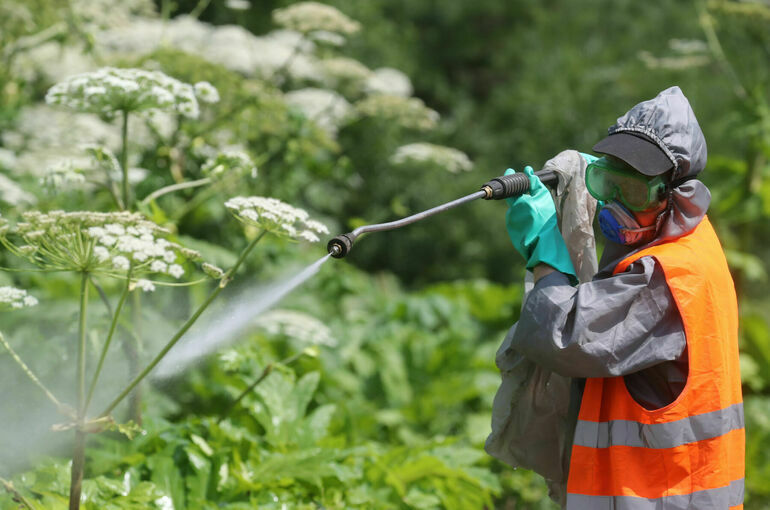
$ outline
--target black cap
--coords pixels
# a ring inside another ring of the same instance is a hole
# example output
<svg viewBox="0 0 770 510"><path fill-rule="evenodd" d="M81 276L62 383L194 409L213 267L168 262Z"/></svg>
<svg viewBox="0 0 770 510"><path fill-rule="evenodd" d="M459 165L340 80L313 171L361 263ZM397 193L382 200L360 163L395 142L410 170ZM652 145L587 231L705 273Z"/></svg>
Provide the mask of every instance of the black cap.
<svg viewBox="0 0 770 510"><path fill-rule="evenodd" d="M659 175L671 169L674 165L665 152L650 138L640 133L632 132L618 132L610 135L596 144L593 148L595 152L612 155L620 159L644 175L651 176Z"/></svg>

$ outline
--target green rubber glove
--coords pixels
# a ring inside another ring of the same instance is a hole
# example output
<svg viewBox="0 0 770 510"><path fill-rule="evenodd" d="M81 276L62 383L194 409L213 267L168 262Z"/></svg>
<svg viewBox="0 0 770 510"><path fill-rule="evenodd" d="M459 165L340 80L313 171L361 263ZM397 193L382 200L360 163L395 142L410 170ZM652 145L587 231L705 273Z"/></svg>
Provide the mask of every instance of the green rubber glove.
<svg viewBox="0 0 770 510"><path fill-rule="evenodd" d="M530 180L530 191L516 198L506 198L509 208L506 215L506 227L512 243L516 249L527 261L526 268L532 270L538 263L544 263L569 276L572 283L577 284L577 277L566 246L558 228L556 210L553 200L548 190L534 173L532 167L528 166L523 170ZM507 169L505 176L516 172L512 169Z"/></svg>
<svg viewBox="0 0 770 510"><path fill-rule="evenodd" d="M592 155L580 152L579 151L580 156L588 163L586 164L590 164L598 159L599 159L599 157Z"/></svg>

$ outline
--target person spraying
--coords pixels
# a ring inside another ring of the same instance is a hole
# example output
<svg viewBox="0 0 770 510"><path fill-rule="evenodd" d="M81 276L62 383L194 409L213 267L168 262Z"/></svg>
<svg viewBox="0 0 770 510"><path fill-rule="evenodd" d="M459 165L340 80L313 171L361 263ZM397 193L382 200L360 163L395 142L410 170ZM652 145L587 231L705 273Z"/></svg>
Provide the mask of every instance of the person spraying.
<svg viewBox="0 0 770 510"><path fill-rule="evenodd" d="M609 128L609 135L592 148L600 157L586 156L585 183L588 192L600 202L599 226L607 241L594 279L578 284L570 255L558 227L553 199L529 166L523 170L530 180L530 193L509 200L506 222L509 238L534 275L534 286L525 299L519 320L510 331L496 357L504 378L494 404L492 430L485 446L489 453L510 463L530 467L517 459L542 457L531 463L548 478L553 498L568 510L608 509L717 509L742 508L744 487L744 426L738 352L738 312L734 286L719 242L706 213L710 202L709 190L697 177L707 163L706 143L691 106L679 87L668 88L652 99L637 104ZM566 384L543 384L540 399L552 397L563 409L538 414L537 401L525 419L545 430L554 419L565 436L552 441L565 445L554 456L546 443L525 443L512 430L529 425L511 414L511 401L501 395L517 358L531 361L544 373L556 373Z"/></svg>

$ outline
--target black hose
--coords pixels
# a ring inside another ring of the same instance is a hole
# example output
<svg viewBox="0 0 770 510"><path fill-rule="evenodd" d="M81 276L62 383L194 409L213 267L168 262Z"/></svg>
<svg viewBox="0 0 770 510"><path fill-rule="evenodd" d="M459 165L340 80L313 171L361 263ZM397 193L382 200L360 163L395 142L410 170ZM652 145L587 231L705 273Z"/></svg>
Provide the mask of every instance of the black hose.
<svg viewBox="0 0 770 510"><path fill-rule="evenodd" d="M351 249L353 244L358 236L370 232L390 230L399 228L479 198L487 200L497 200L519 196L527 192L530 188L529 177L523 173L515 173L494 178L481 187L481 190L466 196L407 217L397 220L385 223L361 226L346 234L339 235L329 241L327 245L327 251L333 258L343 258ZM558 175L552 171L541 171L534 174L547 186L555 186L558 182Z"/></svg>

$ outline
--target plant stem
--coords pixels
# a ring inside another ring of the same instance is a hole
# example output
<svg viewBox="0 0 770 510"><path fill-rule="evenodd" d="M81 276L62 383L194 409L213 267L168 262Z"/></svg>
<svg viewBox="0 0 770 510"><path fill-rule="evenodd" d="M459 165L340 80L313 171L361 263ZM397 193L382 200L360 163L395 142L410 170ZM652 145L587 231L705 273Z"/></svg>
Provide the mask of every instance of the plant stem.
<svg viewBox="0 0 770 510"><path fill-rule="evenodd" d="M263 230L241 253L237 261L226 273L223 277L219 285L211 292L207 298L154 358L112 402L99 416L102 417L108 415L133 389L137 385L143 380L196 321L203 312L218 295L237 271L245 259L265 234L267 232Z"/></svg>
<svg viewBox="0 0 770 510"><path fill-rule="evenodd" d="M122 143L120 157L120 163L122 174L122 193L123 209L130 210L128 198L129 196L128 181L127 154L128 149L127 145L128 131L128 117L129 115L127 110L123 110L122 115Z"/></svg>
<svg viewBox="0 0 770 510"><path fill-rule="evenodd" d="M85 461L85 433L82 428L85 417L85 379L86 357L86 337L88 289L89 276L88 272L82 272L81 277L79 331L77 377L78 394L77 407L77 421L72 461L69 506L69 510L79 510Z"/></svg>
<svg viewBox="0 0 770 510"><path fill-rule="evenodd" d="M79 421L83 419L85 415L85 379L86 357L86 323L87 311L88 289L88 280L89 276L87 272L83 272L81 278L80 302L79 321L79 332L78 353L77 378L78 398L77 403L78 417Z"/></svg>
<svg viewBox="0 0 770 510"><path fill-rule="evenodd" d="M36 510L36 507L19 492L13 485L10 481L0 478L0 483L7 492L13 495L14 501L22 504L30 510Z"/></svg>
<svg viewBox="0 0 770 510"><path fill-rule="evenodd" d="M0 342L10 354L14 360L22 369L25 373L45 394L50 401L59 408L62 409L62 404L52 393L35 375L31 370L15 352L7 342L2 334L0 332Z"/></svg>
<svg viewBox="0 0 770 510"><path fill-rule="evenodd" d="M79 510L85 461L85 432L78 426L75 435L75 440L71 472L70 498L69 501L69 510Z"/></svg>
<svg viewBox="0 0 770 510"><path fill-rule="evenodd" d="M198 180L179 183L160 188L149 195L142 200L141 204L144 205L157 198L166 194L179 190L201 186L208 184L212 182L211 178L206 177Z"/></svg>
<svg viewBox="0 0 770 510"><path fill-rule="evenodd" d="M130 278L131 274L129 273L126 280L126 284L120 298L116 309L113 315L109 331L100 356L88 393L84 406L84 415L85 415L92 399L95 388L103 366L104 361L113 337L123 305L129 292Z"/></svg>
<svg viewBox="0 0 770 510"><path fill-rule="evenodd" d="M142 318L141 309L141 294L135 291L133 295L132 312L133 317L132 324L133 334L129 335L123 345L128 358L129 380L135 377L140 369L141 323ZM129 402L128 419L133 421L140 426L142 422L141 409L141 386L137 385L131 393L129 397Z"/></svg>

